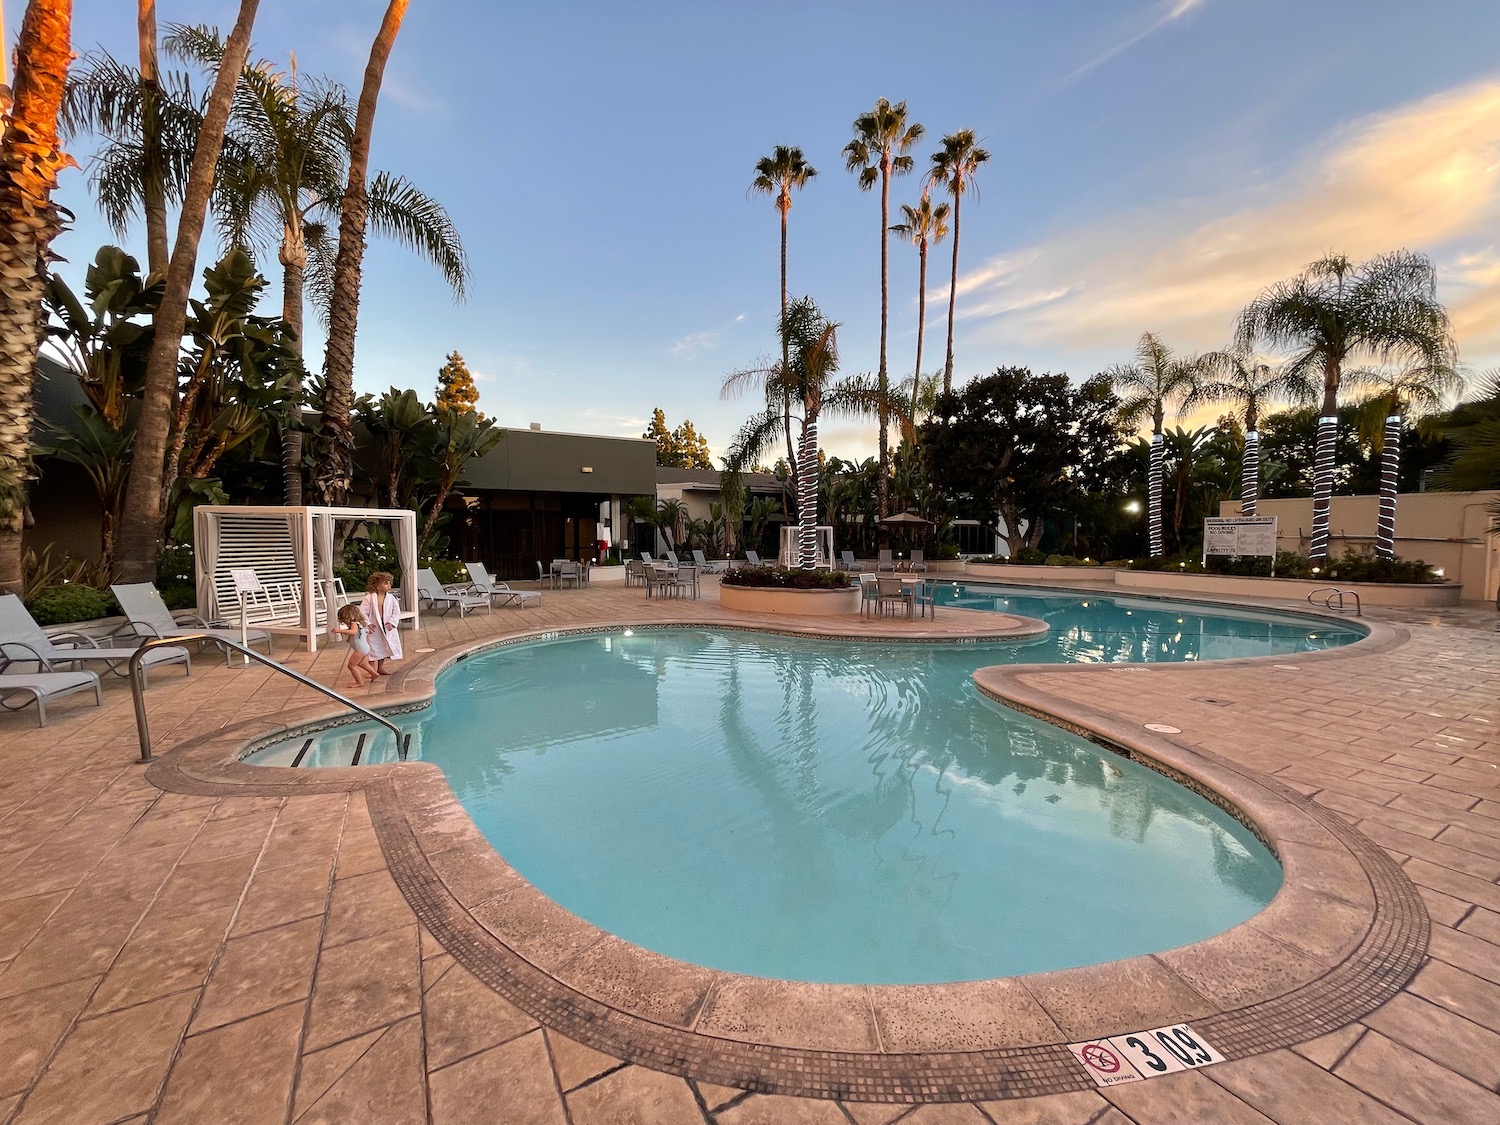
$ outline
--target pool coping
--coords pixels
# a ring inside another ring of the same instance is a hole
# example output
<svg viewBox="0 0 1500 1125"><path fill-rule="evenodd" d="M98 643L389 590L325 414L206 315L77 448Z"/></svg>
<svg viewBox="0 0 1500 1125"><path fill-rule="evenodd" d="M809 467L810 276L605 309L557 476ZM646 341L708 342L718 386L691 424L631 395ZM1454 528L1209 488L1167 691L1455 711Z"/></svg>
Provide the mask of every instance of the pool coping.
<svg viewBox="0 0 1500 1125"><path fill-rule="evenodd" d="M577 1041L629 1061L706 1082L771 1093L879 1102L994 1100L1093 1088L1066 1044L1185 1021L1232 1059L1304 1041L1344 1025L1391 997L1422 963L1429 925L1420 897L1392 859L1336 816L1280 783L1187 743L1151 734L1086 707L1059 701L1024 682L1028 673L1066 671L1071 665L992 666L975 673L976 686L994 699L1091 738L1185 783L1246 821L1277 855L1287 872L1281 890L1267 909L1221 935L1178 949L1082 968L960 984L881 986L806 984L743 976L675 961L604 933L553 903L514 871L478 831L436 766L419 762L306 770L245 765L238 757L274 736L330 719L327 707L313 706L246 722L177 747L150 767L146 777L164 790L217 795L285 795L363 791L390 871L420 920L458 961L512 1003ZM504 645L625 628L699 628L866 640L950 641L952 636L849 637L826 622L765 624L646 620L547 630L445 647L393 676L383 712L425 707L439 673L460 659ZM1402 630L1366 620L1369 635L1344 648L1297 655L1297 662L1336 660L1401 644ZM1260 657L1204 663L1211 668L1290 659ZM1020 628L983 639L1036 635L1037 628ZM1128 665L1110 672L1150 674L1156 666Z"/></svg>

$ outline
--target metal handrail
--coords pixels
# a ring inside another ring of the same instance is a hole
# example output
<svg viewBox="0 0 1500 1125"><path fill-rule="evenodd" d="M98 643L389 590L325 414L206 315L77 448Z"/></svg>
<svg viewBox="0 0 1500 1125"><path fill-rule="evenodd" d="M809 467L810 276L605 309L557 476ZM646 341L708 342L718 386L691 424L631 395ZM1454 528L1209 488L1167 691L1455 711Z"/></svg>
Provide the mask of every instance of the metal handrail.
<svg viewBox="0 0 1500 1125"><path fill-rule="evenodd" d="M1315 604L1314 598L1326 593L1322 603L1324 607L1341 613L1345 611L1344 600L1346 596L1353 598L1356 612L1356 616L1362 617L1362 604L1359 593L1354 590L1344 590L1337 587L1321 587L1309 592L1307 599L1309 604Z"/></svg>
<svg viewBox="0 0 1500 1125"><path fill-rule="evenodd" d="M406 743L399 728L388 719L314 680L248 647L217 633L183 633L165 637L147 638L129 658L129 674L141 753L139 763L152 762L151 742L144 697L144 681L141 670L141 661L150 649L167 645L180 645L185 642L208 640L225 646L290 677L302 684L312 688L391 730L396 740L399 758L404 761L407 756Z"/></svg>

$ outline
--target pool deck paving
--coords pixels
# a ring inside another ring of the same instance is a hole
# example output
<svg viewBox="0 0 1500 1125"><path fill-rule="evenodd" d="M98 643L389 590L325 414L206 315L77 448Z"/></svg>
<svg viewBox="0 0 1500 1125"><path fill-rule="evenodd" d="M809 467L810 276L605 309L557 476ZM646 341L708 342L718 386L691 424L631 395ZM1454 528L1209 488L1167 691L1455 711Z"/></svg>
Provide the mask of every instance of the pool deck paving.
<svg viewBox="0 0 1500 1125"><path fill-rule="evenodd" d="M1270 830L1306 906L1213 947L1226 962L1194 962L1196 946L1097 976L989 982L990 993L911 995L905 1024L878 994L859 994L865 1017L826 992L778 1000L777 982L689 981L694 969L634 950L545 903L507 868L475 835L431 765L260 772L231 761L233 748L276 728L332 713L315 695L258 666L228 668L210 652L194 660L194 676L158 671L147 696L160 761L140 766L129 690L112 681L100 709L78 695L55 703L42 730L30 710L0 718L10 768L0 778L0 1122L562 1123L566 1125L1038 1122L1486 1122L1500 1120L1500 642L1492 609L1366 612L1378 633L1347 651L1216 665L1005 667L979 678L988 693L1225 788ZM545 592L540 608L422 619L401 674L356 697L384 705L421 697L456 652L494 639L576 629L687 622L913 640L993 634L1010 623L997 615L943 609L933 621L769 618L721 610L712 581L701 599L658 602L618 585ZM1218 1065L1096 1091L1051 1061L1067 1039L1186 1020L1246 1043ZM1066 1093L953 1100L955 1090L980 1089L1000 1071ZM291 652L285 638L276 651L290 666L333 684L346 651ZM864 1067L870 1078L841 1097L795 1097L766 1090L820 1089ZM952 1079L921 1087L923 1058L956 1060ZM965 1035L1016 1048L1010 1055L962 1054Z"/></svg>

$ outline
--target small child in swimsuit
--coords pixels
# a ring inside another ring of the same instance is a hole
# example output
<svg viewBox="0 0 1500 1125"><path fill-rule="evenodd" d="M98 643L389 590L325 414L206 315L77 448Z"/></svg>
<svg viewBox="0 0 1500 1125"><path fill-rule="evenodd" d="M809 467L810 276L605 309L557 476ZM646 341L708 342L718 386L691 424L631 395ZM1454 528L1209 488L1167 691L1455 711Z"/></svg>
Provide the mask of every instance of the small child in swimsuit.
<svg viewBox="0 0 1500 1125"><path fill-rule="evenodd" d="M371 660L371 651L368 637L369 627L357 605L350 604L340 607L337 616L339 624L332 632L349 637L350 651L346 665L356 687L374 680L378 673Z"/></svg>

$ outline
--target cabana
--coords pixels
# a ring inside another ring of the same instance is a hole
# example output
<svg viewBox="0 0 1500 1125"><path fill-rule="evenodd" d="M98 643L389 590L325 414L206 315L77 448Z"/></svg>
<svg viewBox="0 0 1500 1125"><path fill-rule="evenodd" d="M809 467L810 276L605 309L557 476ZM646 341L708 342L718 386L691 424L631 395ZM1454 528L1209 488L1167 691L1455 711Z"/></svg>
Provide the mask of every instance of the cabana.
<svg viewBox="0 0 1500 1125"><path fill-rule="evenodd" d="M316 652L319 633L328 630L330 614L337 614L341 585L332 573L337 522L380 523L390 526L402 575L398 593L403 619L418 624L416 513L409 510L341 507L229 506L202 505L194 509L194 546L197 607L202 618L304 636L308 652ZM250 589L246 572L253 570L260 590Z"/></svg>
<svg viewBox="0 0 1500 1125"><path fill-rule="evenodd" d="M781 528L778 564L786 569L800 567L800 525L796 523L785 523ZM833 564L833 528L828 525L816 525L816 556L815 565L817 569L831 569Z"/></svg>

